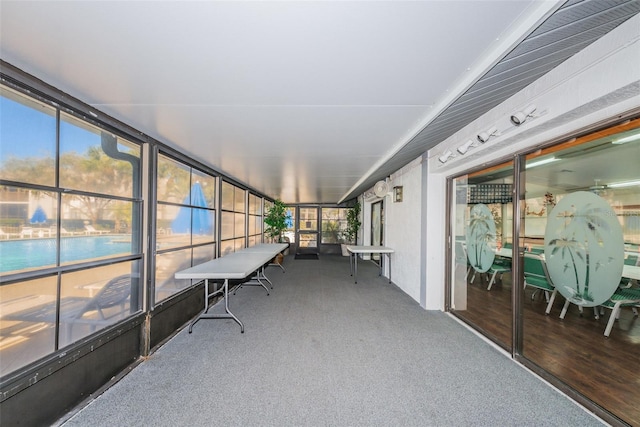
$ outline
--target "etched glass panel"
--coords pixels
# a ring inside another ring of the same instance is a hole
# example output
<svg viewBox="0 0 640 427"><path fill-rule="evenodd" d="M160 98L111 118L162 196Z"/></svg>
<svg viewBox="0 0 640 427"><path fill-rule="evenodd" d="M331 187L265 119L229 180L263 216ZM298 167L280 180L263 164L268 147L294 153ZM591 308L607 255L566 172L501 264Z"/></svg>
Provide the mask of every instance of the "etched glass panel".
<svg viewBox="0 0 640 427"><path fill-rule="evenodd" d="M484 204L476 204L471 209L468 227L466 229L466 243L469 261L474 270L482 273L487 272L491 267L495 258L496 240L496 229L495 222L489 207Z"/></svg>
<svg viewBox="0 0 640 427"><path fill-rule="evenodd" d="M624 243L622 229L614 211L605 200L591 192L579 191L562 198L549 215L545 235L545 257L550 277L560 293L573 303L588 307L597 306L608 300L617 289L621 279L624 261Z"/></svg>

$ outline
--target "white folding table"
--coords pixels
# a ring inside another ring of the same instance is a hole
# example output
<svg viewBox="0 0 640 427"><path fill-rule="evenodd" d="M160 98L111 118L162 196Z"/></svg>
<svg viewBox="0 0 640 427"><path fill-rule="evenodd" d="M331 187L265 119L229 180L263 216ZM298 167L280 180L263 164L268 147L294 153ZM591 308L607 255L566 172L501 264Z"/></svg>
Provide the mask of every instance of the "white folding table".
<svg viewBox="0 0 640 427"><path fill-rule="evenodd" d="M278 253L283 249L272 247L270 251L252 251L244 250L227 255L192 267L175 273L175 279L200 279L205 281L204 292L204 309L202 313L192 321L189 327L189 333L192 332L193 325L202 319L230 318L234 320L240 325L242 334L244 331L244 324L229 310L228 295L229 279L243 280L258 271L274 257ZM225 302L225 313L221 314L212 314L207 312L211 307L209 304L209 298L222 292ZM209 293L209 280L224 280L222 288ZM261 286L263 286L268 293L268 289L260 282Z"/></svg>
<svg viewBox="0 0 640 427"><path fill-rule="evenodd" d="M273 254L273 258L278 254L283 252L289 247L289 243L261 243L248 248L243 249L241 252L243 253L248 252L248 253L257 252L255 253L261 252ZM266 277L265 272L265 266L263 266L258 275L259 278L261 273L263 278L271 284L271 288L273 289L273 285L270 280ZM282 265L277 263L271 263L268 265L274 265L280 267L284 272L286 271Z"/></svg>
<svg viewBox="0 0 640 427"><path fill-rule="evenodd" d="M389 283L391 283L391 254L394 253L393 249L383 246L365 246L347 245L347 250L350 255L350 263L351 275L354 276L355 282L357 284L357 262L358 254L373 254L377 253L386 255L388 259L389 269ZM380 271L379 275L382 275L382 259L380 265Z"/></svg>

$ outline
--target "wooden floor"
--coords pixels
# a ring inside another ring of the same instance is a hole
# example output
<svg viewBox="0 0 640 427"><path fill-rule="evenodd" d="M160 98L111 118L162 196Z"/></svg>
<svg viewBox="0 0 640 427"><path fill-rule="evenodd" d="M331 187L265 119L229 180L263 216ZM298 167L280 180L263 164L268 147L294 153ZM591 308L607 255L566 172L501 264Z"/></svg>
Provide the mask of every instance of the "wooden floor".
<svg viewBox="0 0 640 427"><path fill-rule="evenodd" d="M640 425L640 319L634 316L630 308L624 308L619 320L615 324L609 338L603 335L611 310L605 309L599 320L595 320L593 308L585 308L582 317L577 306L571 305L563 321L559 316L565 299L558 295L550 314L545 316L546 302L539 291L532 301L533 290L527 288L523 308L524 339L523 348L524 356L572 388L631 425ZM505 275L503 282L493 286L491 290L487 292L486 279L478 277L473 284L468 285L468 308L464 311L456 311L455 314L473 325L501 346L510 351L512 339L511 278Z"/></svg>

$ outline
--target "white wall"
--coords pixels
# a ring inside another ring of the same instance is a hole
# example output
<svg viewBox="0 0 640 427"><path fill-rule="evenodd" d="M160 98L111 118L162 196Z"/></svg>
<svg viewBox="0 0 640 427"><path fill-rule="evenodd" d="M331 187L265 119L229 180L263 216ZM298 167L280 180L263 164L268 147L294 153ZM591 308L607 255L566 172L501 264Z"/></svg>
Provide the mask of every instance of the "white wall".
<svg viewBox="0 0 640 427"><path fill-rule="evenodd" d="M444 309L446 178L477 166L494 162L498 159L512 157L514 153L566 137L627 112L640 107L640 16L635 16L520 92L485 114L429 151L425 170L427 174L423 183L422 168L408 166L392 176L392 185L404 185L404 203L386 203L386 244L396 250L393 264L392 279L398 286L427 309ZM502 135L442 165L436 158L447 149L456 152L456 148L479 132L495 125L502 130ZM516 128L509 123L509 115L533 103L545 114ZM428 220L426 230L421 230L421 218Z"/></svg>
<svg viewBox="0 0 640 427"><path fill-rule="evenodd" d="M403 186L403 201L396 203L392 202L392 197L386 197L385 204L385 230L386 246L393 248L395 252L392 256L392 281L405 292L417 301L420 301L420 269L422 264L420 243L421 233L420 221L422 194L422 178L421 159L417 159L390 177L390 187Z"/></svg>

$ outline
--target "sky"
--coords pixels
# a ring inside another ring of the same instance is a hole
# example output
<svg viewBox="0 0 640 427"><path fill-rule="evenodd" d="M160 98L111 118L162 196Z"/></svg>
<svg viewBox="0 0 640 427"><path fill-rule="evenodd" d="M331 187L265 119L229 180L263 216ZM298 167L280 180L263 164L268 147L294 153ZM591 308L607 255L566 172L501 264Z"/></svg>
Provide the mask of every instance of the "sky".
<svg viewBox="0 0 640 427"><path fill-rule="evenodd" d="M22 104L3 96L0 100L0 162L4 162L11 156L22 157L53 157L55 152L56 134L56 123L55 116ZM65 121L61 121L62 150L67 151L75 151L82 154L91 146L100 145L100 134L93 133Z"/></svg>

